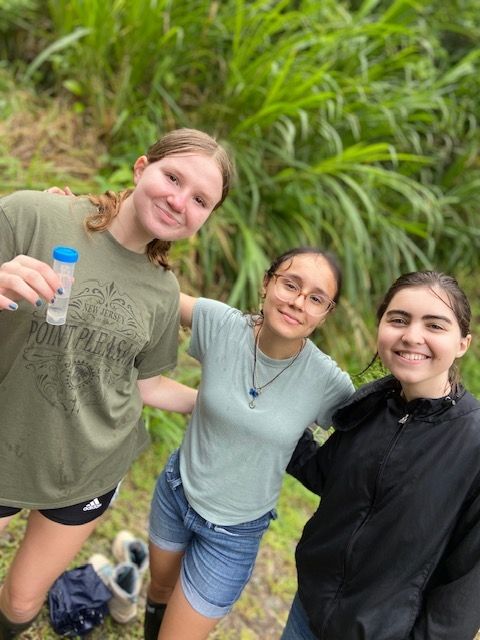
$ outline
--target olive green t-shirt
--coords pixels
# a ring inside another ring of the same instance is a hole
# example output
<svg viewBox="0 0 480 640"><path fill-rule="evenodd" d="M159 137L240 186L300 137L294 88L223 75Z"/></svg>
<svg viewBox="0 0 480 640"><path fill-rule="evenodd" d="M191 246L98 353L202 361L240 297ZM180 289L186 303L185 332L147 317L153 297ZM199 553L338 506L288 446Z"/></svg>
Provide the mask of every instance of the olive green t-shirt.
<svg viewBox="0 0 480 640"><path fill-rule="evenodd" d="M34 508L51 508L67 506L101 495L114 487L126 473L132 461L148 443L148 435L140 419L142 404L136 382L175 367L178 342L178 284L173 273L149 262L147 256L130 251L118 243L108 231L88 234L84 228L84 219L94 206L85 198L58 196L42 192L22 191L0 199L0 265L21 253L52 264L52 248L58 245L75 247L79 252L66 323L63 327L46 324L46 303L38 308L20 300L18 310L0 312L0 505Z"/></svg>

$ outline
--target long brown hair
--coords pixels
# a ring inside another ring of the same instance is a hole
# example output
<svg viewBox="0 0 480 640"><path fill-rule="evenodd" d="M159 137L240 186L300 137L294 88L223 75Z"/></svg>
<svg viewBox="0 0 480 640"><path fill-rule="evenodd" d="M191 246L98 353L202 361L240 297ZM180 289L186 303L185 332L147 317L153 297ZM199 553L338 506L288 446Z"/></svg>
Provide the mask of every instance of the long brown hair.
<svg viewBox="0 0 480 640"><path fill-rule="evenodd" d="M215 204L214 209L218 208L223 202L227 196L234 177L234 167L233 162L225 148L209 135L196 129L182 128L167 133L149 148L146 155L149 163L153 163L168 156L186 153L197 153L205 155L215 160L222 176L222 195L220 200ZM113 219L118 213L124 200L135 191L131 188L120 192L108 191L100 195L89 195L88 198L97 209L85 219L85 224L87 231L104 231L108 229ZM172 242L159 239L155 239L148 243L146 253L151 262L168 269L168 253Z"/></svg>

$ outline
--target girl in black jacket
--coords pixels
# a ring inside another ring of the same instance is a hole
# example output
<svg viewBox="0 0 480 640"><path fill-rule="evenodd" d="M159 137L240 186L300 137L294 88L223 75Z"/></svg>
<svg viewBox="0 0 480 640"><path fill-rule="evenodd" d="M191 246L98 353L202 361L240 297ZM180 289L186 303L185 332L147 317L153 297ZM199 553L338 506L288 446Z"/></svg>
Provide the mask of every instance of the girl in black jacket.
<svg viewBox="0 0 480 640"><path fill-rule="evenodd" d="M469 302L455 280L441 273L426 271L403 275L391 286L378 310L377 354L393 375L363 386L334 416L333 423L336 430L323 447L317 447L310 434L306 434L297 447L288 470L305 485L322 497L320 506L305 527L296 551L298 590L281 640L472 640L480 626L480 403L460 385L454 363L467 351L471 339Z"/></svg>

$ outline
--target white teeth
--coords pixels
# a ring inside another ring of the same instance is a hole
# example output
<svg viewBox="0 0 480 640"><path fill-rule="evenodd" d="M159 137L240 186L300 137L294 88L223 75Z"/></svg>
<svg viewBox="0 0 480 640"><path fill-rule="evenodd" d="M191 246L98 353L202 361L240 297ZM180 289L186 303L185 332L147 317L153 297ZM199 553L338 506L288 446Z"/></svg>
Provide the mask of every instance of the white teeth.
<svg viewBox="0 0 480 640"><path fill-rule="evenodd" d="M410 360L423 360L427 359L427 356L422 354L413 353L405 352L399 352L399 355L404 358Z"/></svg>

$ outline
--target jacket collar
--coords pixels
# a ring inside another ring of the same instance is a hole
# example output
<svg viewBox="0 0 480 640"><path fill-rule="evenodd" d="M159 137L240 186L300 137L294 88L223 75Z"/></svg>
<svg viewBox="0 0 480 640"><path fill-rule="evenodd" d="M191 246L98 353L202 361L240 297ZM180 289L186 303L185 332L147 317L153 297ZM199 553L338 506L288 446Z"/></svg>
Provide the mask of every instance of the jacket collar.
<svg viewBox="0 0 480 640"><path fill-rule="evenodd" d="M368 383L355 392L348 402L334 413L332 422L335 429L345 431L356 427L371 415L389 404L395 413L398 413L399 417L408 413L423 421L430 422L438 422L442 413L457 405L466 392L461 386L454 395L438 398L420 398L407 402L401 395L401 386L397 379L390 375L381 379Z"/></svg>

